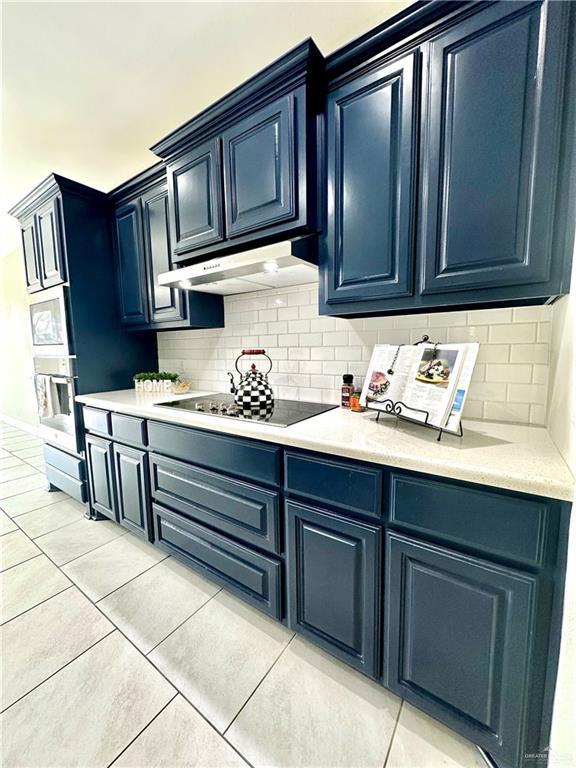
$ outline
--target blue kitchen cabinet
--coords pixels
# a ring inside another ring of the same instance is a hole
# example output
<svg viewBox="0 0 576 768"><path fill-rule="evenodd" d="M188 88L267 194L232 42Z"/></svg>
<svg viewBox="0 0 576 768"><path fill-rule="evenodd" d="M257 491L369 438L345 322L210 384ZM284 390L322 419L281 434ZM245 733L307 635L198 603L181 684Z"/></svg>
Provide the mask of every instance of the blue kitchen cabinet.
<svg viewBox="0 0 576 768"><path fill-rule="evenodd" d="M391 62L379 30L359 40L364 62L354 68L354 77L341 68L353 53L346 49L327 59L327 71L334 74L326 101L327 222L320 249L320 310L322 314L352 316L499 304L543 303L569 290L573 232L569 176L574 163L572 113L573 85L567 76L568 39L575 33L572 3L538 2L475 4L453 10L448 19L424 30L414 50Z"/></svg>
<svg viewBox="0 0 576 768"><path fill-rule="evenodd" d="M115 212L114 216L115 222L116 246L121 321L124 326L146 326L149 320L146 290L146 278L142 236L142 202L138 199L120 206Z"/></svg>
<svg viewBox="0 0 576 768"><path fill-rule="evenodd" d="M21 233L24 262L26 286L29 293L33 293L43 289L41 281L34 225L34 218L33 216L21 222Z"/></svg>
<svg viewBox="0 0 576 768"><path fill-rule="evenodd" d="M33 293L49 287L61 284L66 281L66 270L61 211L62 198L53 194L47 199L35 206L32 213L20 219L26 283L28 292Z"/></svg>
<svg viewBox="0 0 576 768"><path fill-rule="evenodd" d="M151 150L165 161L168 178L172 245L175 263L204 259L250 247L259 247L283 240L316 234L318 230L317 201L318 176L317 159L317 123L320 110L323 58L312 40L307 39L154 145Z"/></svg>
<svg viewBox="0 0 576 768"><path fill-rule="evenodd" d="M114 476L114 462L113 445L111 441L89 434L85 434L85 452L88 475L89 493L89 500L92 510L114 521L118 521Z"/></svg>
<svg viewBox="0 0 576 768"><path fill-rule="evenodd" d="M371 677L377 677L379 673L379 639L380 605L379 572L381 552L381 528L330 512L290 501L286 503L286 537L288 620L290 627Z"/></svg>
<svg viewBox="0 0 576 768"><path fill-rule="evenodd" d="M168 203L168 192L165 183L144 193L141 199L144 240L144 253L146 272L149 276L147 280L148 306L151 323L162 323L186 320L186 311L183 291L176 289L172 286L159 285L157 278L159 274L170 270L172 266L172 257L169 230Z"/></svg>
<svg viewBox="0 0 576 768"><path fill-rule="evenodd" d="M148 462L146 452L120 444L113 443L114 471L117 505L118 521L134 533L148 538L150 529L150 498L148 488Z"/></svg>
<svg viewBox="0 0 576 768"><path fill-rule="evenodd" d="M419 245L422 262L421 291L425 295L547 283L551 277L552 240L554 229L553 206L557 181L557 139L561 117L561 94L566 10L563 3L496 3L438 35L429 42L424 86L422 164L424 172L421 192L422 214Z"/></svg>
<svg viewBox="0 0 576 768"><path fill-rule="evenodd" d="M414 216L416 188L416 162L418 97L417 74L419 58L415 52L338 87L328 95L326 109L327 186L329 197L328 215L322 245L322 259L330 265L324 272L321 288L323 302L336 310L339 304L411 296L413 292Z"/></svg>
<svg viewBox="0 0 576 768"><path fill-rule="evenodd" d="M295 97L290 94L258 110L226 131L223 136L225 206L227 235L231 238L264 227L269 227L295 218L297 214L295 149L296 137Z"/></svg>
<svg viewBox="0 0 576 768"><path fill-rule="evenodd" d="M539 582L535 576L389 531L385 556L384 684L404 699L426 711L509 765L520 765L527 745L525 727L531 698L539 699L530 686L543 660L533 657Z"/></svg>
<svg viewBox="0 0 576 768"><path fill-rule="evenodd" d="M168 164L167 169L169 196L172 213L171 222L171 235L175 255L209 245L221 241L224 235L221 182L221 148L219 139L214 139L192 149Z"/></svg>
<svg viewBox="0 0 576 768"><path fill-rule="evenodd" d="M180 328L205 328L222 327L224 323L223 300L221 296L163 286L158 283L158 275L171 270L173 262L173 253L170 229L170 201L165 168L156 165L112 191L109 196L114 206L115 241L121 323L129 330L164 330Z"/></svg>
<svg viewBox="0 0 576 768"><path fill-rule="evenodd" d="M63 283L66 279L64 249L64 243L62 235L61 198L57 196L45 203L38 209L35 219L35 229L37 237L38 259L42 286L46 288Z"/></svg>

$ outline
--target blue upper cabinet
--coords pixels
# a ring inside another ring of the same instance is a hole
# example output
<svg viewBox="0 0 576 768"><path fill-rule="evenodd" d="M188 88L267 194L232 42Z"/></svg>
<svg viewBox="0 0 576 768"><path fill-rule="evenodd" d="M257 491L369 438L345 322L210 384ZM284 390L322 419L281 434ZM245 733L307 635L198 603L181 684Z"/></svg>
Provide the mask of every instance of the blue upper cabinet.
<svg viewBox="0 0 576 768"><path fill-rule="evenodd" d="M292 237L315 234L317 230L317 195L316 132L320 103L319 94L322 81L323 59L312 40L306 40L152 147L153 151L166 162L168 177L171 227L174 263L240 250L244 247L258 247Z"/></svg>
<svg viewBox="0 0 576 768"><path fill-rule="evenodd" d="M326 231L322 246L330 265L321 288L324 302L337 308L338 303L411 296L413 292L413 256L416 150L417 79L418 55L413 53L344 84L330 93L327 100L326 128L328 189L330 197Z"/></svg>
<svg viewBox="0 0 576 768"><path fill-rule="evenodd" d="M297 216L295 165L295 129L294 98L289 95L257 111L223 134L225 206L227 235L233 237L258 229L293 219Z"/></svg>
<svg viewBox="0 0 576 768"><path fill-rule="evenodd" d="M40 272L38 258L34 224L34 218L33 216L21 223L22 246L23 250L26 285L29 293L37 292L43 288L40 276Z"/></svg>
<svg viewBox="0 0 576 768"><path fill-rule="evenodd" d="M62 194L58 185L60 177L50 176L9 212L20 220L26 282L28 292L33 293L65 282L67 278L66 272L65 241L62 214Z"/></svg>
<svg viewBox="0 0 576 768"><path fill-rule="evenodd" d="M551 3L547 8L538 3L497 3L432 39L429 44L423 124L422 164L424 169L421 196L423 212L420 245L422 261L422 293L427 294L545 283L550 280L553 226L553 205L557 180L556 172L562 57L562 3Z"/></svg>
<svg viewBox="0 0 576 768"><path fill-rule="evenodd" d="M173 214L171 220L171 231L176 255L221 241L224 235L222 208L220 144L218 140L213 140L187 152L181 157L167 165L170 203Z"/></svg>
<svg viewBox="0 0 576 768"><path fill-rule="evenodd" d="M210 328L224 326L223 301L221 296L181 290L172 287L159 285L157 278L160 273L171 271L173 260L170 224L170 202L165 170L159 163L112 191L110 196L114 209L113 213L120 313L123 326L134 330L165 330L179 328Z"/></svg>
<svg viewBox="0 0 576 768"><path fill-rule="evenodd" d="M142 226L141 202L139 199L121 206L115 211L115 229L121 320L124 326L134 326L145 325L148 321L148 312L146 292L146 281L141 232Z"/></svg>
<svg viewBox="0 0 576 768"><path fill-rule="evenodd" d="M44 288L51 287L62 283L66 280L64 250L64 244L62 234L62 221L60 211L62 199L58 196L50 200L39 208L36 215L35 228L37 236L38 259L42 284Z"/></svg>
<svg viewBox="0 0 576 768"><path fill-rule="evenodd" d="M574 84L569 78L568 42L575 28L573 3L541 2L446 4L441 19L405 19L405 39L418 30L417 47L402 46L403 56L395 60L390 51L402 44L403 30L379 28L326 60L329 88L326 106L327 221L320 251L321 286L320 311L325 314L347 316L441 309L457 306L507 305L542 302L569 289L574 227L571 207L573 174Z"/></svg>
<svg viewBox="0 0 576 768"><path fill-rule="evenodd" d="M154 323L184 320L186 316L183 292L169 286L158 285L157 276L161 273L169 271L172 265L172 256L169 230L168 203L168 192L165 182L143 194L141 199L142 207L144 242L144 251L146 270L150 277L147 281L150 320Z"/></svg>

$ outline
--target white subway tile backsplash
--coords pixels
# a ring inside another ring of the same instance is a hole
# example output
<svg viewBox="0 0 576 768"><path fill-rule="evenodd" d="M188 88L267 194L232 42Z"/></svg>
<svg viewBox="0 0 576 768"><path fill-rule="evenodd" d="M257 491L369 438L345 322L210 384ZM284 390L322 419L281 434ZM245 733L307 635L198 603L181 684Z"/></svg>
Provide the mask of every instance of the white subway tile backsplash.
<svg viewBox="0 0 576 768"><path fill-rule="evenodd" d="M489 335L490 342L499 343L527 343L536 341L537 327L537 323L522 323L520 324L510 324L494 325L490 326Z"/></svg>
<svg viewBox="0 0 576 768"><path fill-rule="evenodd" d="M510 346L510 362L516 363L527 362L543 364L549 366L549 358L550 352L548 344L515 344Z"/></svg>
<svg viewBox="0 0 576 768"><path fill-rule="evenodd" d="M546 395L547 391L545 385L535 384L508 384L508 394L507 398L509 402L535 404L544 404L546 401Z"/></svg>
<svg viewBox="0 0 576 768"><path fill-rule="evenodd" d="M479 341L481 346L465 411L467 418L490 419L545 425L548 373L551 306L445 312L441 313L347 319L318 316L317 286L311 284L225 298L226 328L194 331L172 331L158 334L160 369L180 372L197 388L228 391L226 373L243 347L264 347L273 361L271 380L278 397L338 404L343 373L353 373L357 387L363 383L374 343L414 343L427 333L432 340L452 342Z"/></svg>
<svg viewBox="0 0 576 768"><path fill-rule="evenodd" d="M507 382L530 383L532 379L532 366L527 364L486 364L486 381L491 382Z"/></svg>

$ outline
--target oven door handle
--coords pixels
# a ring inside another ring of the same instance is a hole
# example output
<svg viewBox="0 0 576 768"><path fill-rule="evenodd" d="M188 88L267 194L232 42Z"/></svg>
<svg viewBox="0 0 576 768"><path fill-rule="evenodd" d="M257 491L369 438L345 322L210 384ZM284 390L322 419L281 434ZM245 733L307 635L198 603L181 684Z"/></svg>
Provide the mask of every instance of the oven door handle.
<svg viewBox="0 0 576 768"><path fill-rule="evenodd" d="M73 379L73 377L50 376L51 383L52 382L56 384L64 384L68 385L72 383Z"/></svg>

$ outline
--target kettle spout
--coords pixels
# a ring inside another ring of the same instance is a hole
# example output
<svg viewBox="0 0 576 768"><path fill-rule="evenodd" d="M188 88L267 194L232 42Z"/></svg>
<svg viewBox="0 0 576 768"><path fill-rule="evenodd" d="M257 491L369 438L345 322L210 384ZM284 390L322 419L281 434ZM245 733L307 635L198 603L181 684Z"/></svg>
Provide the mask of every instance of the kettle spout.
<svg viewBox="0 0 576 768"><path fill-rule="evenodd" d="M237 390L234 379L234 374L231 372L227 372L228 377L229 375L230 381L230 392L235 395L237 392Z"/></svg>

